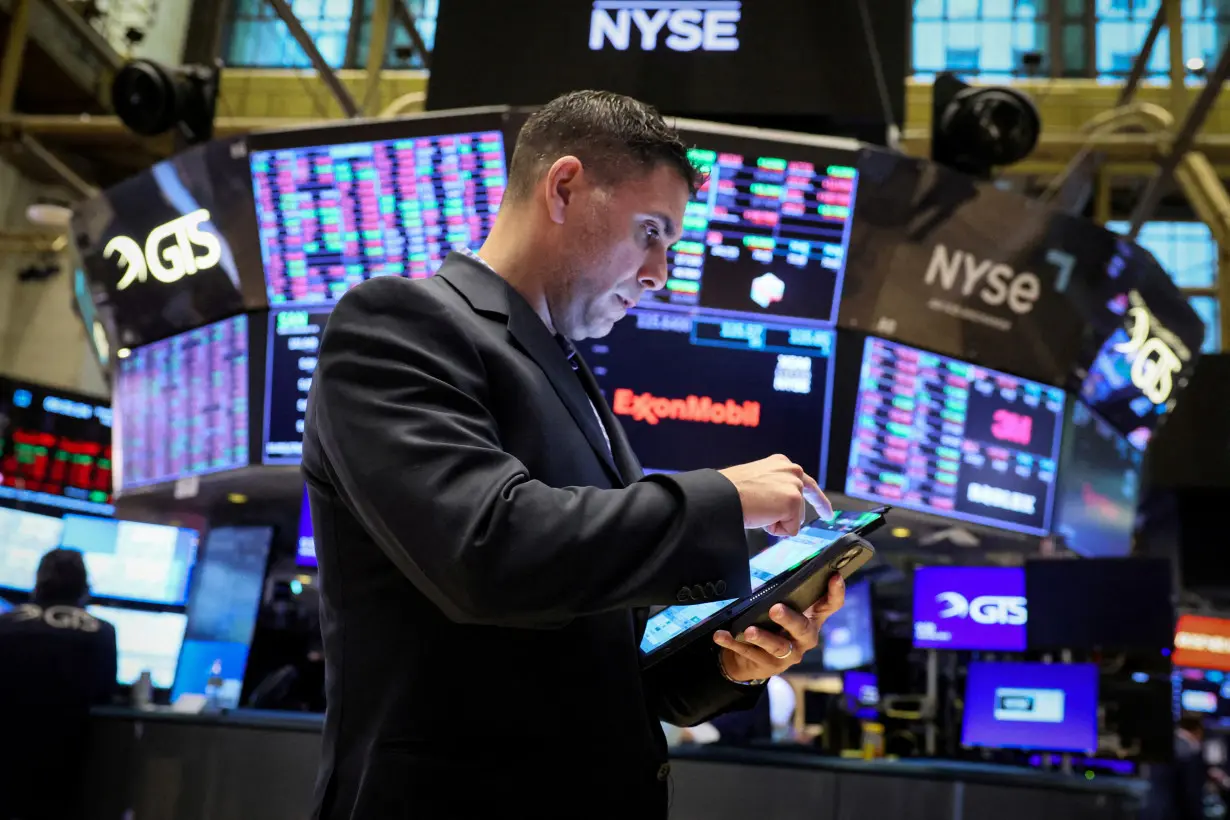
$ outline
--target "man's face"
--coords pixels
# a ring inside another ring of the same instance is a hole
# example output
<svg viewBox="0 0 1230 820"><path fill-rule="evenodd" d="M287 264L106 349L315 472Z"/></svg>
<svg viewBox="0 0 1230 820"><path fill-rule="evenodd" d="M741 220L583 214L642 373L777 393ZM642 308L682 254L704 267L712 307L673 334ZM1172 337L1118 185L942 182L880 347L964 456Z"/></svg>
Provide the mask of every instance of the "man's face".
<svg viewBox="0 0 1230 820"><path fill-rule="evenodd" d="M583 178L571 188L557 238L562 263L547 292L548 308L556 331L573 340L603 337L636 304L646 290L661 290L667 279L666 250L679 238L684 211L690 194L687 183L676 170L665 164L613 186L602 187L587 183Z"/></svg>

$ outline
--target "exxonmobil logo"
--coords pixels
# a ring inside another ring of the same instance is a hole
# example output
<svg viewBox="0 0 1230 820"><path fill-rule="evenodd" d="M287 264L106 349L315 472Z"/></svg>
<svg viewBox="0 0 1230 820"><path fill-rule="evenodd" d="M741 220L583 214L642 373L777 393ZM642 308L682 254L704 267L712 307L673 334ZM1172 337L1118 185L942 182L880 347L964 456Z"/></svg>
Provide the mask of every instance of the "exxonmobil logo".
<svg viewBox="0 0 1230 820"><path fill-rule="evenodd" d="M1175 638L1174 665L1194 668L1230 670L1230 620L1205 616L1189 615L1181 615L1178 621Z"/></svg>
<svg viewBox="0 0 1230 820"><path fill-rule="evenodd" d="M731 399L721 402L708 397L688 396L684 399L660 397L648 392L638 393L626 388L619 388L614 391L613 410L618 415L630 416L633 420L655 425L662 419L751 427L758 427L760 420L761 403L753 401L737 402Z"/></svg>

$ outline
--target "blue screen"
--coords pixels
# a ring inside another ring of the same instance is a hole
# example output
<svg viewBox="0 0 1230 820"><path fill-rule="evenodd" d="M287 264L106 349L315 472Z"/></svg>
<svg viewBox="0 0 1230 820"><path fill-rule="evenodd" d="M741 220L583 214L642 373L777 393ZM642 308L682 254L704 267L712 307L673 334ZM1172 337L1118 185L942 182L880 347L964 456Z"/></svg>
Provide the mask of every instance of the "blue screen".
<svg viewBox="0 0 1230 820"><path fill-rule="evenodd" d="M185 603L188 584L197 555L198 533L191 529L85 516L69 515L64 517L61 547L82 551L89 575L91 593L94 597L141 601L178 606Z"/></svg>
<svg viewBox="0 0 1230 820"><path fill-rule="evenodd" d="M914 645L919 648L997 651L1025 651L1027 612L1024 569L1019 567L918 567L914 576Z"/></svg>
<svg viewBox="0 0 1230 820"><path fill-rule="evenodd" d="M838 671L855 669L874 663L874 630L870 582L863 581L847 585L844 607L830 617L821 628L823 644L823 664L826 669Z"/></svg>
<svg viewBox="0 0 1230 820"><path fill-rule="evenodd" d="M318 563L315 550L314 530L311 518L308 491L305 485L300 513L296 558L297 565L305 567L316 567Z"/></svg>
<svg viewBox="0 0 1230 820"><path fill-rule="evenodd" d="M843 686L847 712L860 718L869 719L877 717L880 698L877 674L867 671L846 671L843 676Z"/></svg>
<svg viewBox="0 0 1230 820"><path fill-rule="evenodd" d="M1097 747L1098 669L1091 664L996 663L972 662L968 667L965 697L962 742L964 746L1067 752L1094 753Z"/></svg>
<svg viewBox="0 0 1230 820"><path fill-rule="evenodd" d="M149 671L154 686L163 689L170 689L175 679L176 667L182 647L187 618L184 613L147 611L95 605L86 607L89 614L115 627L118 653L117 682L122 685L132 685L144 671Z"/></svg>

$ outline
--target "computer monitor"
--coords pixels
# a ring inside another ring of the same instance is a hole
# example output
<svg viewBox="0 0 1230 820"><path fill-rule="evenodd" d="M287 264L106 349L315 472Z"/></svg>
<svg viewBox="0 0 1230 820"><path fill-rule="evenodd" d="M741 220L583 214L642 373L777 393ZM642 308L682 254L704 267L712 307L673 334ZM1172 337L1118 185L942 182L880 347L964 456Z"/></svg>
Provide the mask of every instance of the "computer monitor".
<svg viewBox="0 0 1230 820"><path fill-rule="evenodd" d="M875 661L874 642L874 628L871 583L866 580L847 584L844 606L830 617L821 628L823 664L826 669L834 671L851 670L871 665Z"/></svg>
<svg viewBox="0 0 1230 820"><path fill-rule="evenodd" d="M880 702L880 695L877 677L875 673L868 671L848 671L843 674L843 687L846 709L850 714L863 719L874 719L878 714L878 709Z"/></svg>
<svg viewBox="0 0 1230 820"><path fill-rule="evenodd" d="M65 519L60 546L82 552L89 575L93 597L138 601L177 606L185 604L190 576L196 560L199 534L193 529L68 514Z"/></svg>
<svg viewBox="0 0 1230 820"><path fill-rule="evenodd" d="M915 648L1020 652L1026 649L1026 625L1028 614L1025 592L1025 572L1021 567L973 567L931 566L916 568L914 574L913 632Z"/></svg>
<svg viewBox="0 0 1230 820"><path fill-rule="evenodd" d="M1063 390L870 336L865 342L845 487L847 495L960 520L1037 535L1049 533L1064 404Z"/></svg>
<svg viewBox="0 0 1230 820"><path fill-rule="evenodd" d="M173 702L185 694L206 695L212 679L216 679L218 705L233 709L239 705L247 661L263 591L265 574L272 537L272 527L221 527L210 531L194 576L188 607L189 614L185 638L172 693Z"/></svg>
<svg viewBox="0 0 1230 820"><path fill-rule="evenodd" d="M112 515L112 410L107 401L29 383L0 379L0 505L27 505L103 515Z"/></svg>
<svg viewBox="0 0 1230 820"><path fill-rule="evenodd" d="M1173 661L1176 667L1185 667L1210 670L1230 671L1230 619L1202 615L1184 614L1179 616L1175 629Z"/></svg>
<svg viewBox="0 0 1230 820"><path fill-rule="evenodd" d="M300 511L296 557L296 564L303 567L313 568L318 566L308 492L305 485Z"/></svg>
<svg viewBox="0 0 1230 820"><path fill-rule="evenodd" d="M271 311L269 315L268 347L264 391L264 412L262 458L264 464L297 464L301 461L304 428L308 397L316 365L319 347L331 308L317 308L312 310L288 309Z"/></svg>
<svg viewBox="0 0 1230 820"><path fill-rule="evenodd" d="M1131 550L1141 479L1143 453L1134 447L1108 423L1096 415L1081 400L1070 401L1064 435L1056 492L1054 529L1068 548L1086 557L1115 557L1128 555Z"/></svg>
<svg viewBox="0 0 1230 820"><path fill-rule="evenodd" d="M0 597L0 614L3 614L12 611L14 605L4 597Z"/></svg>
<svg viewBox="0 0 1230 820"><path fill-rule="evenodd" d="M1094 754L1098 745L1098 670L1095 664L1060 664L971 662L967 669L962 734L962 746Z"/></svg>
<svg viewBox="0 0 1230 820"><path fill-rule="evenodd" d="M1230 720L1230 682L1225 671L1182 668L1173 669L1172 678L1174 701L1172 715L1176 718L1184 714L1198 714L1208 719L1220 722Z"/></svg>
<svg viewBox="0 0 1230 820"><path fill-rule="evenodd" d="M130 686L138 680L142 672L148 670L155 688L170 689L175 679L177 663L181 652L188 616L179 612L151 611L90 604L86 609L90 615L109 623L115 627L118 653L117 683Z"/></svg>
<svg viewBox="0 0 1230 820"><path fill-rule="evenodd" d="M651 471L677 471L725 467L782 452L815 476L825 462L835 336L831 329L720 319L667 312L634 310L604 338L584 342L582 351L640 460Z"/></svg>
<svg viewBox="0 0 1230 820"><path fill-rule="evenodd" d="M38 565L44 555L61 544L64 522L62 518L25 511L0 508L0 587L28 593L33 589Z"/></svg>
<svg viewBox="0 0 1230 820"><path fill-rule="evenodd" d="M478 247L489 233L503 198L507 177L503 113L413 117L389 123L252 136L249 156L268 299L271 308L334 304L351 286L383 274L419 279L434 274L450 250Z"/></svg>
<svg viewBox="0 0 1230 820"><path fill-rule="evenodd" d="M117 484L124 490L248 466L249 460L249 363L248 316L241 315L132 350L126 358L117 359L115 393L117 411L115 425L119 447Z"/></svg>
<svg viewBox="0 0 1230 820"><path fill-rule="evenodd" d="M1175 638L1175 614L1172 596L1173 571L1169 559L1139 558L1028 560L1025 565L1026 594L1029 604L1027 643L1029 649L1041 651L1068 649L1087 651L1098 650L1169 654Z"/></svg>

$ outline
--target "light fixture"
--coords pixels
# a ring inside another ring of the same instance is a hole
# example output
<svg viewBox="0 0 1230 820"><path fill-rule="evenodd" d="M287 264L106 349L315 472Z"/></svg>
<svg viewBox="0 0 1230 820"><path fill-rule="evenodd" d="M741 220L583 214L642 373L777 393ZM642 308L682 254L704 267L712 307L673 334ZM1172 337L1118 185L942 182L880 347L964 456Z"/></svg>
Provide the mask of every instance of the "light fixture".
<svg viewBox="0 0 1230 820"><path fill-rule="evenodd" d="M907 538L911 535L911 531L905 527L894 527L891 531L891 535L897 538Z"/></svg>
<svg viewBox="0 0 1230 820"><path fill-rule="evenodd" d="M119 359L124 359L128 358L131 354L131 350L128 348L119 348L116 352L116 357Z"/></svg>
<svg viewBox="0 0 1230 820"><path fill-rule="evenodd" d="M247 503L248 499L246 495L239 493L229 493L227 496L228 501L233 504L243 504Z"/></svg>

